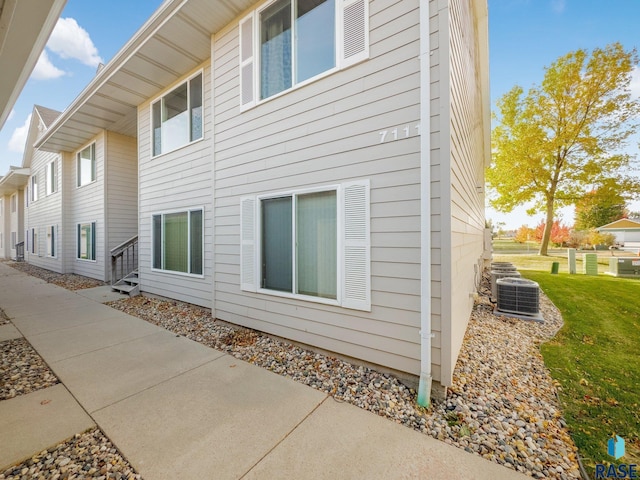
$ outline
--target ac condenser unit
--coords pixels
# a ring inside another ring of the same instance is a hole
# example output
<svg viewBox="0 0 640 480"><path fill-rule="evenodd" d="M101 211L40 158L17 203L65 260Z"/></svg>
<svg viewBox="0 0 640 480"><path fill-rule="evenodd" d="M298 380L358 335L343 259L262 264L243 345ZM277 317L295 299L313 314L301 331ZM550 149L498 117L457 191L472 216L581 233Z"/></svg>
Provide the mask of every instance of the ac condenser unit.
<svg viewBox="0 0 640 480"><path fill-rule="evenodd" d="M539 313L539 285L535 282L527 279L506 277L497 280L497 309L499 312L510 313L529 316L537 316Z"/></svg>
<svg viewBox="0 0 640 480"><path fill-rule="evenodd" d="M513 267L510 269L499 269L491 271L491 298L495 300L497 297L497 280L503 278L511 277L512 278L520 278L521 274Z"/></svg>

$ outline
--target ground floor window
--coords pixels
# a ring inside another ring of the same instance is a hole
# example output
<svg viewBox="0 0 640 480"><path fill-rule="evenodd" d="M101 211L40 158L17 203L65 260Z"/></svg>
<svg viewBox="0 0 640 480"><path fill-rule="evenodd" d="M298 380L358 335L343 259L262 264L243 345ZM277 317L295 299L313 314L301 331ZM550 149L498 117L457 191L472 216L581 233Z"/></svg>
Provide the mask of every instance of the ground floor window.
<svg viewBox="0 0 640 480"><path fill-rule="evenodd" d="M241 198L240 285L242 290L290 297L350 308L370 311L371 300L370 265L370 230L369 181L363 180L331 186Z"/></svg>
<svg viewBox="0 0 640 480"><path fill-rule="evenodd" d="M203 209L190 210L152 215L152 243L153 247L152 258L152 267L156 269L198 275L203 275L203 260L204 256L203 247Z"/></svg>
<svg viewBox="0 0 640 480"><path fill-rule="evenodd" d="M14 249L16 248L17 238L17 233L15 232L11 232L11 248Z"/></svg>
<svg viewBox="0 0 640 480"><path fill-rule="evenodd" d="M49 226L46 231L47 251L47 256L52 257L56 257L56 226Z"/></svg>
<svg viewBox="0 0 640 480"><path fill-rule="evenodd" d="M95 250L96 242L96 222L90 222L88 223L81 223L77 225L77 258L83 260L89 260L96 261L96 256Z"/></svg>
<svg viewBox="0 0 640 480"><path fill-rule="evenodd" d="M39 254L38 253L38 242L37 244L38 237L38 233L36 228L32 228L31 231L31 253L35 255Z"/></svg>

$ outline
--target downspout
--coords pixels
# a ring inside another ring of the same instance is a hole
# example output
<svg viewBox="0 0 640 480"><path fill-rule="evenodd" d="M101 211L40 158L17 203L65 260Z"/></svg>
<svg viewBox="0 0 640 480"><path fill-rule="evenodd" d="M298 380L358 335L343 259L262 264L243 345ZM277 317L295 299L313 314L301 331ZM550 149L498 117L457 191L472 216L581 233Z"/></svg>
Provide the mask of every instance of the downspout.
<svg viewBox="0 0 640 480"><path fill-rule="evenodd" d="M431 329L431 213L430 169L431 165L430 140L430 77L429 4L428 0L421 0L419 9L420 33L420 51L419 55L420 65L420 161L421 196L421 305L420 314L421 362L418 392L418 405L429 408L432 383L431 360L431 344L433 336Z"/></svg>

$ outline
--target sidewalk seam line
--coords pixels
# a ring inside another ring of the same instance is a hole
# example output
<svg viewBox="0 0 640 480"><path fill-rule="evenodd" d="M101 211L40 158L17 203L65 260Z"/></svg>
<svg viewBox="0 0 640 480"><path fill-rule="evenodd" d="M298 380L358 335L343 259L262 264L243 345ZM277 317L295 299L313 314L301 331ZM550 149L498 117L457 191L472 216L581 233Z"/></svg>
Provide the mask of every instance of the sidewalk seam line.
<svg viewBox="0 0 640 480"><path fill-rule="evenodd" d="M333 398L327 394L323 400L317 405L299 422L279 441L271 448L259 459L243 474L239 478L239 480L243 479L256 467L268 456L277 448L295 431L321 406L330 398Z"/></svg>

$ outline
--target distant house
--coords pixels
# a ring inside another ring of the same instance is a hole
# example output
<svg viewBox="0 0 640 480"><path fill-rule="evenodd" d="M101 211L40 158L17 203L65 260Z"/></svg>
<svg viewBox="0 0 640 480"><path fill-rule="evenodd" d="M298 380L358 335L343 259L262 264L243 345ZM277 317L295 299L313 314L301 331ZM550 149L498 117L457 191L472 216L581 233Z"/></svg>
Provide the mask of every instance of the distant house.
<svg viewBox="0 0 640 480"><path fill-rule="evenodd" d="M103 136L108 150L111 137L137 139L137 154L125 157L136 166L140 290L211 308L215 317L385 367L397 373L419 377L421 390L433 388L439 396L450 383L483 267L484 240L484 169L490 160L487 19L486 2L473 0L379 2L366 0L321 0L313 2L274 0L167 0L42 136L35 148L79 157L96 138L96 152ZM91 221L92 215L76 215L71 223ZM94 201L101 194L113 197L108 188L95 191Z"/></svg>
<svg viewBox="0 0 640 480"><path fill-rule="evenodd" d="M628 249L636 249L640 248L640 220L636 219L628 219L624 218L597 228L598 231L604 233L610 233L614 235L617 243Z"/></svg>
<svg viewBox="0 0 640 480"><path fill-rule="evenodd" d="M0 177L0 258L9 259L17 259L17 250L16 245L24 241L24 212L25 190L29 176L29 169L25 168L12 166L8 172L2 177Z"/></svg>

